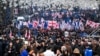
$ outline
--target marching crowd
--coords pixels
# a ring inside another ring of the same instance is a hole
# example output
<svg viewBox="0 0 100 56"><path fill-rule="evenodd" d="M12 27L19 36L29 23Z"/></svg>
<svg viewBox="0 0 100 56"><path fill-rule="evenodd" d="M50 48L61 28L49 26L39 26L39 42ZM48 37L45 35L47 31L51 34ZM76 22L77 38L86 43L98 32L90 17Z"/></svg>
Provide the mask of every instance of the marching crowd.
<svg viewBox="0 0 100 56"><path fill-rule="evenodd" d="M51 11L50 9L43 11L44 10L38 11L35 7L36 10L34 14L30 19L30 21L33 20L40 20L40 22L42 17L45 20L54 20L60 23L62 23L63 19L65 22L66 23L68 23L73 26L73 21L75 22L80 22L80 20L83 24L83 28L85 29L76 28L78 27L77 25L78 23L71 29L70 30L66 28L62 29L58 28L54 29L52 26L51 29L47 29L47 26L45 29L40 27L38 27L34 28L34 24L32 27L28 27L21 25L21 28L17 28L18 26L16 28L17 23L14 23L14 25L11 24L6 26L0 26L0 33L1 37L0 42L0 56L95 56L100 56L100 38L98 38L86 37L86 35L90 34L95 28L96 30L95 26L91 27L90 24L85 26L87 20L96 21L94 22L99 22L100 15L98 10L81 10L75 9L75 11L71 11L63 9L64 10L56 11ZM96 35L100 35L100 31L99 33L96 33ZM45 28L45 23L44 26Z"/></svg>
<svg viewBox="0 0 100 56"><path fill-rule="evenodd" d="M3 32L0 40L0 55L3 56L91 56L96 55L100 56L100 38L94 38L88 37L90 38L86 37L81 37L78 35L82 32L78 31L76 32L74 31L70 31L70 32L66 34L66 32L68 31L64 30L63 31L58 29L54 30L53 29L51 30L45 30L41 29L37 30L38 29L32 30L38 33L31 32L33 33L30 34L33 34L30 39L24 37L23 38L25 32L23 28L21 32L22 36L22 37L19 37L19 38L15 36L15 32L13 32L13 37L10 37L4 34ZM88 50L91 50L91 52L88 52Z"/></svg>

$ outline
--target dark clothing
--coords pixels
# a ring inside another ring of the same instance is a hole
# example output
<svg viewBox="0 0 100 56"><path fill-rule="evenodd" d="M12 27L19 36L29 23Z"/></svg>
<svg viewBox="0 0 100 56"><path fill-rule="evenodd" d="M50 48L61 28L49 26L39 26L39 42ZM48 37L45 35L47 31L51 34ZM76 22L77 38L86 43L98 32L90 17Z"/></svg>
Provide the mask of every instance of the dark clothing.
<svg viewBox="0 0 100 56"><path fill-rule="evenodd" d="M2 52L3 54L2 49L2 42L0 42L0 56L2 56Z"/></svg>
<svg viewBox="0 0 100 56"><path fill-rule="evenodd" d="M16 56L19 56L20 52L21 44L20 43L16 43L15 45L16 51Z"/></svg>
<svg viewBox="0 0 100 56"><path fill-rule="evenodd" d="M97 55L99 55L100 56L100 46L99 46L96 51L97 51Z"/></svg>
<svg viewBox="0 0 100 56"><path fill-rule="evenodd" d="M5 56L15 56L15 50L16 52L15 47L16 46L9 47L11 46L7 46L5 50Z"/></svg>
<svg viewBox="0 0 100 56"><path fill-rule="evenodd" d="M2 50L3 54L2 52L3 56L4 56L5 51L7 44L8 41L7 40L3 40L2 46Z"/></svg>
<svg viewBox="0 0 100 56"><path fill-rule="evenodd" d="M97 44L94 48L92 45L93 55L97 55L97 52L98 48L97 50L98 46Z"/></svg>

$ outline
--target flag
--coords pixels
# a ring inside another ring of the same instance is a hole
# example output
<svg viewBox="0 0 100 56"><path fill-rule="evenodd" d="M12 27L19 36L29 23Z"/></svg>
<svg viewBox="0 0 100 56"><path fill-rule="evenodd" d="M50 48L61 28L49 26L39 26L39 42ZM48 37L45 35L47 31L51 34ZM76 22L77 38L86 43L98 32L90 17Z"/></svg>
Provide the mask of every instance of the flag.
<svg viewBox="0 0 100 56"><path fill-rule="evenodd" d="M28 32L26 29L25 34L25 38L27 38Z"/></svg>
<svg viewBox="0 0 100 56"><path fill-rule="evenodd" d="M48 21L48 28L53 27L53 28L57 28L59 26L57 22L58 21Z"/></svg>
<svg viewBox="0 0 100 56"><path fill-rule="evenodd" d="M54 17L55 15L55 13L52 13L51 16Z"/></svg>
<svg viewBox="0 0 100 56"><path fill-rule="evenodd" d="M36 28L37 28L37 27L39 23L38 21L33 21L33 27Z"/></svg>
<svg viewBox="0 0 100 56"><path fill-rule="evenodd" d="M28 22L24 21L26 22L23 22L23 26L29 27L28 26Z"/></svg>
<svg viewBox="0 0 100 56"><path fill-rule="evenodd" d="M44 24L44 29L47 29L48 25L48 22L46 20Z"/></svg>
<svg viewBox="0 0 100 56"><path fill-rule="evenodd" d="M75 19L72 23L72 27L73 26L75 30L79 30L80 29L79 25L79 21L75 21Z"/></svg>
<svg viewBox="0 0 100 56"><path fill-rule="evenodd" d="M66 28L66 24L65 21L61 21L63 22L60 24L60 29L63 30Z"/></svg>
<svg viewBox="0 0 100 56"><path fill-rule="evenodd" d="M92 28L98 28L100 24L100 23L92 22L94 21L87 20L86 25L86 26L90 26Z"/></svg>
<svg viewBox="0 0 100 56"><path fill-rule="evenodd" d="M68 30L72 30L73 29L72 25L68 22L67 21L66 28Z"/></svg>
<svg viewBox="0 0 100 56"><path fill-rule="evenodd" d="M41 23L43 23L45 21L44 18L41 18Z"/></svg>
<svg viewBox="0 0 100 56"><path fill-rule="evenodd" d="M62 18L62 15L60 14L58 14L58 18Z"/></svg>
<svg viewBox="0 0 100 56"><path fill-rule="evenodd" d="M40 28L44 28L45 21L42 17L41 20L40 20L38 25Z"/></svg>
<svg viewBox="0 0 100 56"><path fill-rule="evenodd" d="M59 29L59 23L56 23L54 27L54 29Z"/></svg>
<svg viewBox="0 0 100 56"><path fill-rule="evenodd" d="M78 30L79 30L79 21L75 22L75 29Z"/></svg>
<svg viewBox="0 0 100 56"><path fill-rule="evenodd" d="M28 39L30 39L31 35L31 31L29 29L28 35Z"/></svg>
<svg viewBox="0 0 100 56"><path fill-rule="evenodd" d="M9 37L12 38L13 37L12 32L12 30L10 30Z"/></svg>
<svg viewBox="0 0 100 56"><path fill-rule="evenodd" d="M26 30L25 33L25 38L30 39L31 35L31 31L30 30Z"/></svg>
<svg viewBox="0 0 100 56"><path fill-rule="evenodd" d="M44 28L44 23L42 22L41 22L37 25L39 26L37 27Z"/></svg>

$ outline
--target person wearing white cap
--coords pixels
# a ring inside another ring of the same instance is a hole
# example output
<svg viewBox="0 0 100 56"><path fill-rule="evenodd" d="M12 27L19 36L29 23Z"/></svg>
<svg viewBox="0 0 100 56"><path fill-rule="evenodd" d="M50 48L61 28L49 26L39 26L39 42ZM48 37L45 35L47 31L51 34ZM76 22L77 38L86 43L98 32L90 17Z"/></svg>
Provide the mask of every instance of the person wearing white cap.
<svg viewBox="0 0 100 56"><path fill-rule="evenodd" d="M50 46L48 46L46 51L42 54L44 54L44 56L55 56L54 52L52 51Z"/></svg>

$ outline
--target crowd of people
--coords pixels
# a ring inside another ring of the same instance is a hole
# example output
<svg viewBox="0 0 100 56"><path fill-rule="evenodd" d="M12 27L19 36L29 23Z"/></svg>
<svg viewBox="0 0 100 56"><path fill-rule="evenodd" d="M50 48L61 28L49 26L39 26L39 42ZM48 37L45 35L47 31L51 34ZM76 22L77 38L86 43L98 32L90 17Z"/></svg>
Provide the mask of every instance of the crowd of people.
<svg viewBox="0 0 100 56"><path fill-rule="evenodd" d="M19 37L19 38L15 36L15 32L13 32L13 37L10 37L8 36L4 33L3 32L1 38L3 39L0 39L0 55L3 56L29 56L27 55L32 56L86 56L97 55L99 56L100 55L99 51L100 53L100 38L83 37L80 37L79 34L81 32L77 31L79 32L70 31L68 36L67 36L64 34L66 30L62 30L64 31L58 29L54 30L53 29L51 30L46 30L40 29L38 30L36 29L32 30L38 33L36 33L32 32L33 36L32 34L30 39L23 37L25 36ZM85 53L87 49L92 50L91 54L85 54ZM23 34L24 36L25 30L24 28L21 32L22 36ZM14 29L13 27L12 29ZM7 29L6 31L8 31Z"/></svg>
<svg viewBox="0 0 100 56"><path fill-rule="evenodd" d="M53 11L49 9L47 10L38 10L37 7L34 8L35 12L34 12L32 17L30 17L30 20L38 20L36 21L40 20L40 22L42 17L45 20L54 20L60 23L60 21L61 23L64 19L65 23L70 23L71 25L73 21L78 22L82 21L83 22L84 30L82 30L74 28L70 30L66 29L63 29L63 30L59 28L60 29L53 29L52 26L50 30L39 27L35 28L34 27L32 28L31 29L25 26L24 26L19 29L16 26L16 22L14 25L10 24L6 26L0 26L0 33L1 37L0 42L0 56L92 56L96 55L100 56L100 38L94 38L85 36L89 34L95 29L89 26L85 26L86 21L89 20L97 22L99 22L100 14L100 12L97 10L80 10L76 8L73 8L76 10L70 10L72 11L65 9L57 10L53 10ZM27 37L25 36L26 30L30 32L28 34L27 32ZM98 35L100 35L100 32L97 32L99 33L95 33ZM88 52L88 50L91 50L91 52Z"/></svg>

